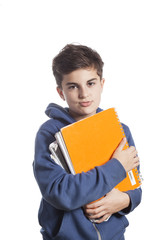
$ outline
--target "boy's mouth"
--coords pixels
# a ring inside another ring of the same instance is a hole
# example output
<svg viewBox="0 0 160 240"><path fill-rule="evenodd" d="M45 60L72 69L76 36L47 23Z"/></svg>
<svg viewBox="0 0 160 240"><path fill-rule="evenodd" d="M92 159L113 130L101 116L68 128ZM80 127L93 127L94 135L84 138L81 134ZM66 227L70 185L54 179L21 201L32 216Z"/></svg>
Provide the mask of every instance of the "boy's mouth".
<svg viewBox="0 0 160 240"><path fill-rule="evenodd" d="M84 102L81 102L79 103L81 107L87 107L91 105L92 103L92 101L88 101Z"/></svg>

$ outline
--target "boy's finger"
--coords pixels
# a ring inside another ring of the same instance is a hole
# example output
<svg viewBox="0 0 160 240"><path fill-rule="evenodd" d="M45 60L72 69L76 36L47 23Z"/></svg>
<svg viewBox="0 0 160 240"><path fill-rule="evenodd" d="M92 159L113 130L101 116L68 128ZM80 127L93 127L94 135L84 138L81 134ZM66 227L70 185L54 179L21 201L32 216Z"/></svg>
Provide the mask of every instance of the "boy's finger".
<svg viewBox="0 0 160 240"><path fill-rule="evenodd" d="M126 140L125 136L120 143L117 149L118 151L122 151L125 145L127 140Z"/></svg>

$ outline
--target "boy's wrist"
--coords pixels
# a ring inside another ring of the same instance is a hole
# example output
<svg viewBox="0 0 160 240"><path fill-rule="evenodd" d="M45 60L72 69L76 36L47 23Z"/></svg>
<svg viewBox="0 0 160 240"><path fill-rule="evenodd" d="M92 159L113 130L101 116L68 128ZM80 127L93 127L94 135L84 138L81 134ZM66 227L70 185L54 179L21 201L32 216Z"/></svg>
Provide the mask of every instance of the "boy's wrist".
<svg viewBox="0 0 160 240"><path fill-rule="evenodd" d="M124 209L129 207L130 203L130 198L128 194L124 192L123 194L124 196Z"/></svg>
<svg viewBox="0 0 160 240"><path fill-rule="evenodd" d="M130 211L131 205L131 200L129 195L125 192L123 192L123 205L124 203L122 210L119 212L128 213Z"/></svg>

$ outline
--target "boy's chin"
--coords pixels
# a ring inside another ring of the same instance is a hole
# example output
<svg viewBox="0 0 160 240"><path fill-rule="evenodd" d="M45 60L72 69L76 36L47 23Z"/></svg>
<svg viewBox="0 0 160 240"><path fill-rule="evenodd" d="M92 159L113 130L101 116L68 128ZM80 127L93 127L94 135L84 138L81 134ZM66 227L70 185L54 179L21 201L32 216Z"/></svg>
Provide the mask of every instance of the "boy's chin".
<svg viewBox="0 0 160 240"><path fill-rule="evenodd" d="M92 110L92 111L88 109L85 109L79 112L79 117L83 117L84 118L94 115L96 112L96 110Z"/></svg>
<svg viewBox="0 0 160 240"><path fill-rule="evenodd" d="M92 106L88 107L82 107L75 109L71 109L71 107L69 111L72 116L77 120L78 120L91 116L95 114L97 109L96 107L91 107Z"/></svg>

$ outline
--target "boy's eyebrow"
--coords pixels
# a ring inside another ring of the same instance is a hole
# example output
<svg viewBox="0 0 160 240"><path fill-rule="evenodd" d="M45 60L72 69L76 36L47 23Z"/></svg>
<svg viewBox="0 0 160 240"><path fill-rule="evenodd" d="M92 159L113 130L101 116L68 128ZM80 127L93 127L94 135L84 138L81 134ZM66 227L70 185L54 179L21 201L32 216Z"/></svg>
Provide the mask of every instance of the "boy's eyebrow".
<svg viewBox="0 0 160 240"><path fill-rule="evenodd" d="M71 85L76 84L78 83L72 82L67 82L66 85Z"/></svg>
<svg viewBox="0 0 160 240"><path fill-rule="evenodd" d="M87 82L95 80L99 80L97 78L93 78L87 81Z"/></svg>
<svg viewBox="0 0 160 240"><path fill-rule="evenodd" d="M75 82L67 82L66 85L74 85L72 84L77 85L79 84ZM97 78L93 78L86 81L89 82L94 80L97 80Z"/></svg>

